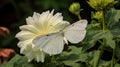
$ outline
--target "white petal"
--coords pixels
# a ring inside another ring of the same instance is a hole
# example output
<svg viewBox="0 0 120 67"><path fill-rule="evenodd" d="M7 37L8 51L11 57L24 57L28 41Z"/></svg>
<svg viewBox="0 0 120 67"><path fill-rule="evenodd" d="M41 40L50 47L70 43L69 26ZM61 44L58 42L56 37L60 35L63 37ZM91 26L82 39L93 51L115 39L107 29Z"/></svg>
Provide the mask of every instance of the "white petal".
<svg viewBox="0 0 120 67"><path fill-rule="evenodd" d="M40 49L36 48L32 48L31 46L30 50L29 48L25 54L29 60L30 61L34 59L38 62L41 62L39 61L44 62L45 55L44 52L43 53Z"/></svg>
<svg viewBox="0 0 120 67"><path fill-rule="evenodd" d="M35 12L34 11L33 18L35 22L39 21L40 14Z"/></svg>
<svg viewBox="0 0 120 67"><path fill-rule="evenodd" d="M39 23L45 23L43 22L47 23L46 20L46 19L50 13L49 11L45 11L47 12L43 12L40 16L39 19Z"/></svg>
<svg viewBox="0 0 120 67"><path fill-rule="evenodd" d="M21 41L28 40L29 39L33 39L36 35L28 31L19 31L21 32L17 33L15 37L19 39Z"/></svg>
<svg viewBox="0 0 120 67"><path fill-rule="evenodd" d="M49 23L49 19L53 16L54 11L53 9L49 15L48 15L46 19L48 20Z"/></svg>
<svg viewBox="0 0 120 67"><path fill-rule="evenodd" d="M63 17L62 18L61 13L57 13L48 21L52 24L57 24L55 22L59 23L60 20L61 21ZM59 21L57 21L58 19Z"/></svg>
<svg viewBox="0 0 120 67"><path fill-rule="evenodd" d="M29 25L34 25L35 22L33 18L32 17L28 17L27 19L26 17L26 23Z"/></svg>
<svg viewBox="0 0 120 67"><path fill-rule="evenodd" d="M40 32L40 29L38 29L32 25L22 25L24 26L20 26L20 29L23 31L28 31L32 33L37 34Z"/></svg>
<svg viewBox="0 0 120 67"><path fill-rule="evenodd" d="M39 51L40 52L36 54L36 61L39 62L39 61L44 62L45 54L43 52Z"/></svg>
<svg viewBox="0 0 120 67"><path fill-rule="evenodd" d="M20 41L19 42L17 45L18 47L22 47L26 45L31 45L32 43L30 42L34 39L28 39L30 40Z"/></svg>

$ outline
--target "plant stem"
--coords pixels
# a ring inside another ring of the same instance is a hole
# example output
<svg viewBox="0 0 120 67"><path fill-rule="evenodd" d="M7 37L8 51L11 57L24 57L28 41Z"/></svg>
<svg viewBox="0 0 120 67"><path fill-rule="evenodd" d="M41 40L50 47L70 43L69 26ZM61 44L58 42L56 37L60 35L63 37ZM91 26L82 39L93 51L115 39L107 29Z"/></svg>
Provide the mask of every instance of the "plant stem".
<svg viewBox="0 0 120 67"><path fill-rule="evenodd" d="M111 67L114 67L115 62L116 64L115 59L115 54L116 46L115 44L115 49L113 49L113 51L111 63Z"/></svg>
<svg viewBox="0 0 120 67"><path fill-rule="evenodd" d="M99 53L97 61L95 63L94 67L98 67L101 57L103 53L104 47L104 45L101 45L100 49L101 47L101 49Z"/></svg>
<svg viewBox="0 0 120 67"><path fill-rule="evenodd" d="M81 20L81 17L79 13L77 15L79 20Z"/></svg>
<svg viewBox="0 0 120 67"><path fill-rule="evenodd" d="M119 43L119 39L118 41L117 39L116 46L115 48L118 50L119 46L118 47ZM118 58L115 62L115 65L118 61L119 63L120 58Z"/></svg>
<svg viewBox="0 0 120 67"><path fill-rule="evenodd" d="M114 67L115 55L115 51L113 49L113 53L111 63L111 67Z"/></svg>
<svg viewBox="0 0 120 67"><path fill-rule="evenodd" d="M105 12L103 10L103 14L102 23L102 28L104 32L106 28L105 21Z"/></svg>
<svg viewBox="0 0 120 67"><path fill-rule="evenodd" d="M52 56L51 61L52 63L56 63L56 60L54 56Z"/></svg>
<svg viewBox="0 0 120 67"><path fill-rule="evenodd" d="M98 67L100 60L104 50L105 43L105 39L101 39L104 41L102 43L99 39L99 41L101 44L100 48L99 46L100 50L99 55L97 61L95 62L95 66L93 67ZM101 23L102 21L102 30L105 31L106 30L105 19L105 15L104 11L101 12L103 12L102 16L103 15L102 19Z"/></svg>

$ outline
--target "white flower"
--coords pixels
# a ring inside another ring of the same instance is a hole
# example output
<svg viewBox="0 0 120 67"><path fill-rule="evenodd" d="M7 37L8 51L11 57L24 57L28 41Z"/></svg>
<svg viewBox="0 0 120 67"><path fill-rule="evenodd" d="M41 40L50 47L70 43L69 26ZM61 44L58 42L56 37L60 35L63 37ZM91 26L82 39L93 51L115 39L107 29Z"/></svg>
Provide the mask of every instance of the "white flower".
<svg viewBox="0 0 120 67"><path fill-rule="evenodd" d="M28 59L28 61L30 61L34 59L38 62L44 62L45 54L46 53L42 51L42 48L39 48L35 46L32 42L37 36L41 36L52 33L58 32L62 30L67 26L69 25L69 22L63 20L63 18L61 14L62 13L55 13L57 14L53 15L54 10L53 9L50 13L49 11L44 12L41 14L34 12L33 17L29 17L26 19L27 25L20 26L21 31L20 32L16 34L16 38L18 38L20 40L18 44L18 47L21 48L20 53L24 54Z"/></svg>

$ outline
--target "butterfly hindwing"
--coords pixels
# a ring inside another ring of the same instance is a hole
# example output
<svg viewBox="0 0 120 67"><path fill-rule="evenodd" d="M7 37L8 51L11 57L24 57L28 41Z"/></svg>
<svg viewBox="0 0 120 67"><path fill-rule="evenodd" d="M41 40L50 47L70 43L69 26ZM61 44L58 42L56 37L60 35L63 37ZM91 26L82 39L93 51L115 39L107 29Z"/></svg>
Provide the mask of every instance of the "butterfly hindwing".
<svg viewBox="0 0 120 67"><path fill-rule="evenodd" d="M71 25L67 27L63 30L64 34L64 37L69 41L72 43L77 43L83 40L85 36L86 32L85 27L86 29L87 24L87 20L81 20L77 22L76 22Z"/></svg>

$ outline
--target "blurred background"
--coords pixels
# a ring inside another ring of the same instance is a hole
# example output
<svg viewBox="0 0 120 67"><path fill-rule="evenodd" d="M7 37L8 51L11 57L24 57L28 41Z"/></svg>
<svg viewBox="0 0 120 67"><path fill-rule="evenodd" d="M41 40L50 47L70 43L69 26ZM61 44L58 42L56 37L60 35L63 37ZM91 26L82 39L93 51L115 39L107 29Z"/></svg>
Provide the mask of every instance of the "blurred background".
<svg viewBox="0 0 120 67"><path fill-rule="evenodd" d="M61 12L64 18L64 20L66 20L72 23L73 22L77 21L78 20L77 16L74 15L70 13L68 9L71 3L72 4L74 2L79 2L81 6L81 7L83 10L81 11L81 15L82 19L87 19L90 23L91 15L91 11L93 11L93 9L87 4L86 0L0 0L0 26L8 28L8 29L10 32L10 34L9 35L5 37L1 36L0 39L0 48L10 48L14 49L18 54L19 52L19 48L17 46L18 41L15 37L16 33L17 33L21 30L19 30L19 26L20 26L26 23L25 19L29 16L32 16L34 11L35 12L42 13L44 11L50 10L50 12L53 8L55 10L55 14L57 12ZM115 5L116 9L119 9L119 1L118 4Z"/></svg>

